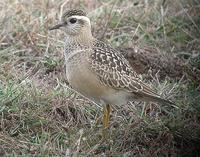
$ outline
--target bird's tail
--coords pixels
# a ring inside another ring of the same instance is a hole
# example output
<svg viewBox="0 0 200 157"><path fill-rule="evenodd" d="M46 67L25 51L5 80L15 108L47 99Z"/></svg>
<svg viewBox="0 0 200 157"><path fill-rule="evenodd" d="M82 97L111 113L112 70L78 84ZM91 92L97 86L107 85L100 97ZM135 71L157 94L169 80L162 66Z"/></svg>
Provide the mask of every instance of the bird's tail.
<svg viewBox="0 0 200 157"><path fill-rule="evenodd" d="M137 93L133 93L136 95L141 99L148 102L150 101L151 102L156 102L160 104L166 105L170 105L174 107L176 107L176 104L173 102L169 100L163 98L157 95L153 95L144 93L141 94Z"/></svg>
<svg viewBox="0 0 200 157"><path fill-rule="evenodd" d="M160 97L154 96L150 96L148 97L151 101L161 103L159 104L170 105L175 106L175 103L171 101Z"/></svg>

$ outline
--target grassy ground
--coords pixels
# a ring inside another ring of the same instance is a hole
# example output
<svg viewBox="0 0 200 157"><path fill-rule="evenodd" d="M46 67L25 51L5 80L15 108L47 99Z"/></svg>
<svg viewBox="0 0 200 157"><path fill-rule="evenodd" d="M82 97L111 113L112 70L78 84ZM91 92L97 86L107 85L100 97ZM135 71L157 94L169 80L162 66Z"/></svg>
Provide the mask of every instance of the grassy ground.
<svg viewBox="0 0 200 157"><path fill-rule="evenodd" d="M0 156L81 156L135 156L142 157L153 156L158 157L169 156L200 157L200 76L200 40L200 2L196 0L183 1L179 0L158 1L148 0L141 1L131 0L118 1L110 0L55 1L23 0L0 1ZM59 31L49 32L48 28L59 20L60 16L64 10L77 7L85 9L92 20L93 32L96 37L110 43L115 47L137 49L138 54L145 47L153 49L162 56L161 65L166 60L165 56L178 57L188 67L182 72L183 76L172 77L169 69L164 77L160 77L160 72L151 67L143 76L148 83L156 87L160 94L175 101L178 108L162 106L140 102L129 103L121 108L113 108L108 141L101 141L101 125L102 107L94 104L83 98L67 88L67 82L65 75L63 56L63 34Z"/></svg>

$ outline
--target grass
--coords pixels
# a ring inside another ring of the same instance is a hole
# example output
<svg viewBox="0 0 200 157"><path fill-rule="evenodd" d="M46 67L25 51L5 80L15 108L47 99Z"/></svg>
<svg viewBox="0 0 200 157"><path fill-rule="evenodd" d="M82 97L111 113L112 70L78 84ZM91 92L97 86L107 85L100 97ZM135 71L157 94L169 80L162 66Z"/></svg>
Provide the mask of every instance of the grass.
<svg viewBox="0 0 200 157"><path fill-rule="evenodd" d="M63 1L50 1L46 0L24 1L11 0L7 2L0 2L0 99L0 156L125 156L159 156L200 156L199 148L200 142L200 106L199 102L200 96L199 76L200 67L199 60L200 14L200 3L196 0L183 1L179 0L171 1L133 1L129 0L121 1L108 0L100 1ZM158 72L150 71L142 75L148 83L155 87L160 94L171 99L176 102L177 108L162 106L140 102L130 103L121 107L114 107L111 116L111 125L107 142L101 140L101 125L102 107L87 100L68 88L65 73L63 55L63 33L59 31L49 32L48 28L57 22L63 10L74 7L83 8L89 12L88 16L92 19L93 33L96 37L110 43L115 47L138 48L139 52L143 47L151 47L157 50L162 55L176 56L183 60L187 68L185 76L181 79L170 77L160 77Z"/></svg>

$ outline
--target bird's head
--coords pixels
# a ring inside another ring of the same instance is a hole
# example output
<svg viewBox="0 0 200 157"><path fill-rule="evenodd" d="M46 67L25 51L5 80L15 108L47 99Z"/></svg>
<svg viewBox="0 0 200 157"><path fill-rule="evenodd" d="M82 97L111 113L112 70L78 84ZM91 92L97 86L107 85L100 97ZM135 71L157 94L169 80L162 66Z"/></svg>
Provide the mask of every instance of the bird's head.
<svg viewBox="0 0 200 157"><path fill-rule="evenodd" d="M91 32L91 28L90 19L87 17L85 12L81 10L77 10L73 9L75 10L70 10L65 12L62 16L62 19L60 23L50 28L50 30L58 29L63 28L64 32L68 35L72 37L73 36L77 36L85 34L90 34Z"/></svg>

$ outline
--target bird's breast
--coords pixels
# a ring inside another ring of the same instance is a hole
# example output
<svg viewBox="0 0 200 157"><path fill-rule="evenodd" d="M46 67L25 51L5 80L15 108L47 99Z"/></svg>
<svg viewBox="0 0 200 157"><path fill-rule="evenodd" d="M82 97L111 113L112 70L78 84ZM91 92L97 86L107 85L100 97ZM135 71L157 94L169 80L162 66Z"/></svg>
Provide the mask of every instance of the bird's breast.
<svg viewBox="0 0 200 157"><path fill-rule="evenodd" d="M67 60L66 61L66 72L67 78L69 83L74 89L87 97L96 101L100 101L99 100L101 96L105 91L107 89L105 89L106 87L101 84L98 79L96 75L90 70L89 65L89 64L86 59L80 59L79 57L75 57L75 58Z"/></svg>
<svg viewBox="0 0 200 157"><path fill-rule="evenodd" d="M91 70L90 66L91 66L88 61L88 57L81 53L76 53L73 55L71 55L65 58L66 66L66 73L69 84L78 92L87 97L97 102L97 103L101 102L108 103L114 105L121 105L126 103L127 101L127 97L130 95L126 92L122 91L112 88L101 83L98 77L95 72Z"/></svg>

